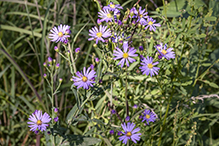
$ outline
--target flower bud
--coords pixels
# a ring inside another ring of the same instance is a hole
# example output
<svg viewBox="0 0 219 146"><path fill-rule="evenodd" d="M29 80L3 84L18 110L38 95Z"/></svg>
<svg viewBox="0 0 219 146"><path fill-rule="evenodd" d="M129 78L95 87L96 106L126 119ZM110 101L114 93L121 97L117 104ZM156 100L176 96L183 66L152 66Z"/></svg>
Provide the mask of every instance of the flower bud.
<svg viewBox="0 0 219 146"><path fill-rule="evenodd" d="M98 63L99 63L99 58L95 58L95 62Z"/></svg>
<svg viewBox="0 0 219 146"><path fill-rule="evenodd" d="M54 117L54 122L58 122L58 118L59 119L57 116L55 119Z"/></svg>
<svg viewBox="0 0 219 146"><path fill-rule="evenodd" d="M48 62L51 63L52 63L52 58L50 57L48 57Z"/></svg>
<svg viewBox="0 0 219 146"><path fill-rule="evenodd" d="M45 78L47 78L47 75L45 74L42 76Z"/></svg>
<svg viewBox="0 0 219 146"><path fill-rule="evenodd" d="M59 52L59 50L57 46L55 46L54 49L56 52Z"/></svg>
<svg viewBox="0 0 219 146"><path fill-rule="evenodd" d="M127 123L130 119L130 117L128 115L125 119L126 122L127 120Z"/></svg>
<svg viewBox="0 0 219 146"><path fill-rule="evenodd" d="M110 130L110 132L109 132L112 136L114 134L114 130Z"/></svg>
<svg viewBox="0 0 219 146"><path fill-rule="evenodd" d="M80 51L80 48L76 48L75 51L77 53L81 52Z"/></svg>
<svg viewBox="0 0 219 146"><path fill-rule="evenodd" d="M97 46L96 42L94 45L93 43L93 47L96 48Z"/></svg>
<svg viewBox="0 0 219 146"><path fill-rule="evenodd" d="M46 67L46 62L45 63L44 61L43 66Z"/></svg>
<svg viewBox="0 0 219 146"><path fill-rule="evenodd" d="M58 113L58 108L55 108L54 111L54 113Z"/></svg>
<svg viewBox="0 0 219 146"><path fill-rule="evenodd" d="M61 83L62 82L62 78L59 78L59 82Z"/></svg>
<svg viewBox="0 0 219 146"><path fill-rule="evenodd" d="M61 66L60 65L58 62L56 65L56 69L57 69Z"/></svg>

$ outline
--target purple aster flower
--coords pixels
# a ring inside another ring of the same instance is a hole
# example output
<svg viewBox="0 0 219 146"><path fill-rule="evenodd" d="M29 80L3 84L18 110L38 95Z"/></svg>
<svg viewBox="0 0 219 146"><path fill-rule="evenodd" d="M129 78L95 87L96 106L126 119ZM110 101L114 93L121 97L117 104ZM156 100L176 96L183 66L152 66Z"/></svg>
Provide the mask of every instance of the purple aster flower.
<svg viewBox="0 0 219 146"><path fill-rule="evenodd" d="M50 124L46 124L49 123L51 120L50 116L45 112L42 116L42 112L41 110L37 110L39 111L35 111L32 115L30 115L28 119L32 122L27 122L27 124L31 124L28 126L31 127L30 131L34 131L41 130L42 132L46 130L46 127Z"/></svg>
<svg viewBox="0 0 219 146"><path fill-rule="evenodd" d="M58 118L59 120L58 115L55 119L54 117L54 121L57 122L58 122Z"/></svg>
<svg viewBox="0 0 219 146"><path fill-rule="evenodd" d="M125 123L120 125L122 126L123 129L125 131L121 133L124 134L123 136L119 137L119 140L124 142L123 143L127 144L127 141L130 139L135 143L140 140L140 137L141 133L135 133L141 130L139 129L141 128L138 128L134 129L135 125L136 124L128 122L127 125L127 127Z"/></svg>
<svg viewBox="0 0 219 146"><path fill-rule="evenodd" d="M143 115L143 119L142 122L146 121L149 126L149 122L154 122L156 119L157 118L155 114L149 110L146 109L143 113L144 117Z"/></svg>
<svg viewBox="0 0 219 146"><path fill-rule="evenodd" d="M142 59L141 61L142 61L141 65L144 65L138 68L142 70L140 71L144 73L141 74L144 74L149 75L150 73L151 77L155 74L157 75L158 74L158 70L161 68L157 67L153 67L159 63L160 62L157 62L153 63L153 58L152 57L148 57L147 55L147 59L145 58Z"/></svg>
<svg viewBox="0 0 219 146"><path fill-rule="evenodd" d="M86 70L85 66L83 69L83 73L78 71L77 73L76 71L76 75L79 77L75 77L73 76L74 85L78 87L77 88L83 87L85 89L89 89L89 86L93 87L93 85L92 84L96 82L92 80L94 79L92 78L96 77L95 73L97 73L93 70L90 71L91 68L90 67Z"/></svg>
<svg viewBox="0 0 219 146"><path fill-rule="evenodd" d="M132 7L130 10L130 16L128 17L133 18L137 18L138 16L138 12L135 7ZM136 14L136 15L135 16L135 14Z"/></svg>
<svg viewBox="0 0 219 146"><path fill-rule="evenodd" d="M109 132L112 136L114 134L114 130L110 130L110 132Z"/></svg>
<svg viewBox="0 0 219 146"><path fill-rule="evenodd" d="M80 51L80 48L76 48L75 51L77 53L81 52Z"/></svg>
<svg viewBox="0 0 219 146"><path fill-rule="evenodd" d="M117 112L113 109L111 112L111 114L115 114Z"/></svg>
<svg viewBox="0 0 219 146"><path fill-rule="evenodd" d="M145 11L147 10L143 9L142 11L142 6L141 8L140 6L138 11L134 11L134 12L138 17L137 23L138 22L140 22L141 25L144 25L146 22L146 20L144 19L148 18L147 14L149 13Z"/></svg>
<svg viewBox="0 0 219 146"><path fill-rule="evenodd" d="M100 25L99 29L99 31L97 27L93 27L90 31L89 29L90 34L88 34L92 37L88 39L90 41L95 39L96 40L96 44L98 44L99 39L100 40L103 42L104 42L106 41L102 38L107 38L111 36L111 33L109 29L107 29L107 26L104 26Z"/></svg>
<svg viewBox="0 0 219 146"><path fill-rule="evenodd" d="M108 21L112 22L113 18L112 14L108 11L110 10L99 10L101 11L97 13L99 14L98 17L103 18L99 21L104 22L102 21L110 22Z"/></svg>
<svg viewBox="0 0 219 146"><path fill-rule="evenodd" d="M126 122L127 120L127 123L130 119L130 117L128 115L125 119Z"/></svg>
<svg viewBox="0 0 219 146"><path fill-rule="evenodd" d="M106 10L115 11L119 9L123 9L123 7L118 4L114 4L113 2L109 2L111 3L107 6L105 6L104 5L103 10Z"/></svg>
<svg viewBox="0 0 219 146"><path fill-rule="evenodd" d="M144 28L147 29L148 27L151 32L153 29L154 33L156 31L156 27L160 27L161 25L159 23L155 24L156 20L154 20L150 17L149 17L146 22L145 25L148 25Z"/></svg>
<svg viewBox="0 0 219 146"><path fill-rule="evenodd" d="M164 47L162 43L154 47L158 50L158 51L160 54L161 55L167 59L168 60L171 58L175 59L173 58L175 58L175 54L172 50L174 49L172 48L168 48L167 50L167 44L164 45Z"/></svg>
<svg viewBox="0 0 219 146"><path fill-rule="evenodd" d="M55 108L54 111L54 113L58 113L58 108Z"/></svg>
<svg viewBox="0 0 219 146"><path fill-rule="evenodd" d="M126 62L126 65L129 66L129 62L132 63L136 61L136 60L130 57L134 57L138 56L138 55L134 53L138 50L134 49L134 47L128 49L128 41L125 41L123 44L123 51L117 47L116 46L116 50L114 50L114 54L113 55L117 57L113 58L114 60L121 59L121 61L117 64L120 65L121 63L121 67L123 67L125 62Z"/></svg>
<svg viewBox="0 0 219 146"><path fill-rule="evenodd" d="M142 74L150 75L149 74L152 76L155 74L157 75L158 74L158 70L161 68L157 67L153 67L159 63L160 62L157 62L153 63L153 58L152 57L148 57L147 55L147 59L145 58L144 57L141 61L143 62L140 64L144 66L139 67L143 73Z"/></svg>
<svg viewBox="0 0 219 146"><path fill-rule="evenodd" d="M57 29L57 27L54 27L51 31L50 29L51 34L49 34L49 38L53 40L50 41L55 42L56 42L56 43L60 41L63 42L69 37L71 36L67 34L68 31L70 27L71 26L65 25L60 24Z"/></svg>

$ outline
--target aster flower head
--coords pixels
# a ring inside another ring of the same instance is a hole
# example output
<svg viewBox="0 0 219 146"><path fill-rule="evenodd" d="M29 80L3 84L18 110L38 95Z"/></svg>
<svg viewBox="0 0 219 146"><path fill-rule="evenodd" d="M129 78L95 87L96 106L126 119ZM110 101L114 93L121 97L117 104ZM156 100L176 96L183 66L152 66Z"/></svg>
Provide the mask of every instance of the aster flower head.
<svg viewBox="0 0 219 146"><path fill-rule="evenodd" d="M138 12L135 7L132 7L130 10L130 16L128 17L133 18L137 18L138 16ZM135 14L136 14L136 15L135 16Z"/></svg>
<svg viewBox="0 0 219 146"><path fill-rule="evenodd" d="M144 117L143 115L143 119L142 122L146 121L149 126L149 122L154 122L157 118L155 114L149 110L146 109L143 113Z"/></svg>
<svg viewBox="0 0 219 146"><path fill-rule="evenodd" d="M138 68L141 69L142 74L143 74L149 75L150 73L151 77L156 74L157 75L158 74L158 70L161 68L157 67L153 67L159 63L160 62L157 62L153 63L153 58L152 57L148 57L147 55L147 59L145 58L144 57L141 61L143 62L139 64L144 65Z"/></svg>
<svg viewBox="0 0 219 146"><path fill-rule="evenodd" d="M50 30L51 34L49 34L49 38L53 40L50 41L55 42L56 42L56 43L60 41L61 42L63 42L69 37L71 36L67 34L71 33L69 32L70 26L66 25L64 25L60 24L57 29L57 27L54 27L54 28Z"/></svg>
<svg viewBox="0 0 219 146"><path fill-rule="evenodd" d="M148 25L144 28L147 29L148 27L151 32L153 29L154 33L156 31L156 27L160 27L161 25L159 23L155 24L156 20L155 20L150 17L149 17L146 22L145 25Z"/></svg>
<svg viewBox="0 0 219 146"><path fill-rule="evenodd" d="M145 11L147 10L143 9L142 11L142 7L139 7L139 8L138 12L137 10L133 12L138 16L138 18L137 22L140 22L141 25L144 25L146 22L146 20L144 19L148 18L147 14L149 13Z"/></svg>
<svg viewBox="0 0 219 146"><path fill-rule="evenodd" d="M97 13L100 14L97 16L101 18L101 20L99 21L104 22L102 21L110 22L108 21L112 22L113 20L113 16L110 12L110 11L106 9L107 10L99 10L101 11Z"/></svg>
<svg viewBox="0 0 219 146"><path fill-rule="evenodd" d="M132 63L136 61L136 60L130 57L134 57L138 56L138 55L134 53L138 50L134 49L134 47L129 48L128 45L128 41L124 41L123 46L123 52L120 48L116 47L115 51L114 49L114 53L113 55L117 57L113 58L114 60L121 59L121 61L117 64L120 65L120 63L122 68L124 65L125 62L127 66L129 66L129 62Z"/></svg>
<svg viewBox="0 0 219 146"><path fill-rule="evenodd" d="M113 2L109 2L111 3L107 6L105 6L104 5L103 10L106 10L115 11L119 9L123 9L123 7L118 4L114 4Z"/></svg>
<svg viewBox="0 0 219 146"><path fill-rule="evenodd" d="M155 47L160 54L161 55L167 59L168 60L171 58L175 59L173 58L175 58L175 54L172 50L174 49L172 48L168 48L167 50L167 44L163 45L162 43L156 46Z"/></svg>
<svg viewBox="0 0 219 146"><path fill-rule="evenodd" d="M90 67L86 70L85 66L83 69L83 73L78 71L79 72L76 72L77 77L73 76L72 79L74 81L74 85L78 87L77 88L83 87L85 89L89 89L89 86L93 87L93 85L92 84L96 82L92 79L97 76L95 75L96 73L93 69L92 71Z"/></svg>
<svg viewBox="0 0 219 146"><path fill-rule="evenodd" d="M107 38L111 36L111 33L109 29L107 29L107 26L104 26L100 25L99 27L99 31L97 27L94 27L88 31L91 32L88 34L92 37L88 39L89 41L94 40L96 40L96 44L98 44L99 39L100 40L103 42L104 42L106 41L102 38Z"/></svg>
<svg viewBox="0 0 219 146"><path fill-rule="evenodd" d="M138 128L134 129L135 125L136 124L128 122L127 125L127 127L125 123L121 124L122 128L123 128L124 132L122 132L123 136L119 137L119 140L126 144L127 144L127 141L131 139L134 143L138 143L136 142L140 140L140 137L141 133L135 133L140 131L140 128Z"/></svg>
<svg viewBox="0 0 219 146"><path fill-rule="evenodd" d="M38 131L38 130L42 131L42 132L46 130L46 129L49 124L46 123L49 123L51 120L50 116L45 112L42 116L42 111L40 110L38 110L31 114L28 119L31 121L26 123L29 124L30 129L31 127L30 131Z"/></svg>

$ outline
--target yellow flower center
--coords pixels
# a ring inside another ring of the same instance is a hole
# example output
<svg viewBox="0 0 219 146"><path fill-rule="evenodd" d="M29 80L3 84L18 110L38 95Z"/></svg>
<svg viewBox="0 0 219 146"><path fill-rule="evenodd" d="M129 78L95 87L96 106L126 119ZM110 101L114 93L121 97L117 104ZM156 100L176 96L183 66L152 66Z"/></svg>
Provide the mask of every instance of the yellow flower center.
<svg viewBox="0 0 219 146"><path fill-rule="evenodd" d="M112 18L112 16L109 12L107 15L108 18Z"/></svg>
<svg viewBox="0 0 219 146"><path fill-rule="evenodd" d="M83 76L82 79L83 82L86 82L88 80L86 76Z"/></svg>
<svg viewBox="0 0 219 146"><path fill-rule="evenodd" d="M147 65L149 69L152 69L153 67L153 65L151 64L149 64Z"/></svg>
<svg viewBox="0 0 219 146"><path fill-rule="evenodd" d="M129 54L128 56L128 53L125 53L123 54L123 58L126 58L124 59L128 58Z"/></svg>
<svg viewBox="0 0 219 146"><path fill-rule="evenodd" d="M161 52L164 56L165 55L167 54L167 51L163 49Z"/></svg>
<svg viewBox="0 0 219 146"><path fill-rule="evenodd" d="M111 9L112 8L115 8L115 4L110 4Z"/></svg>
<svg viewBox="0 0 219 146"><path fill-rule="evenodd" d="M100 38L102 35L102 34L103 33L99 32L95 34L97 35L96 36Z"/></svg>
<svg viewBox="0 0 219 146"><path fill-rule="evenodd" d="M41 125L42 123L41 119L40 121L39 119L36 123L37 125Z"/></svg>
<svg viewBox="0 0 219 146"><path fill-rule="evenodd" d="M129 137L133 134L131 132L127 132L126 135L127 136Z"/></svg>
<svg viewBox="0 0 219 146"><path fill-rule="evenodd" d="M146 115L146 119L149 119L150 117L150 115Z"/></svg>
<svg viewBox="0 0 219 146"><path fill-rule="evenodd" d="M152 25L154 23L151 21L149 21L148 25Z"/></svg>
<svg viewBox="0 0 219 146"><path fill-rule="evenodd" d="M139 17L142 18L144 16L141 14L139 14Z"/></svg>
<svg viewBox="0 0 219 146"><path fill-rule="evenodd" d="M60 31L58 34L59 37L62 37L63 35L62 31L61 33Z"/></svg>

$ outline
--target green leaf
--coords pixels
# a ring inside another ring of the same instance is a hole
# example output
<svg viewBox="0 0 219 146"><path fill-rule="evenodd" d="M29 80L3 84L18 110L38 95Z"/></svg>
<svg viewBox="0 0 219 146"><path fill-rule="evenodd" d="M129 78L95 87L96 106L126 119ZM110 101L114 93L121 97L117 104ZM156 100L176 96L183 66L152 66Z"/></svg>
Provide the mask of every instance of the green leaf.
<svg viewBox="0 0 219 146"><path fill-rule="evenodd" d="M74 105L74 106L68 114L66 119L66 123L70 124L72 120L72 119L75 115L77 110L77 104Z"/></svg>
<svg viewBox="0 0 219 146"><path fill-rule="evenodd" d="M212 87L215 88L219 88L219 86L215 83L211 82L207 80L201 80L205 83L208 84Z"/></svg>
<svg viewBox="0 0 219 146"><path fill-rule="evenodd" d="M209 21L216 21L217 18L215 16L211 16L209 17L205 17L204 20Z"/></svg>

